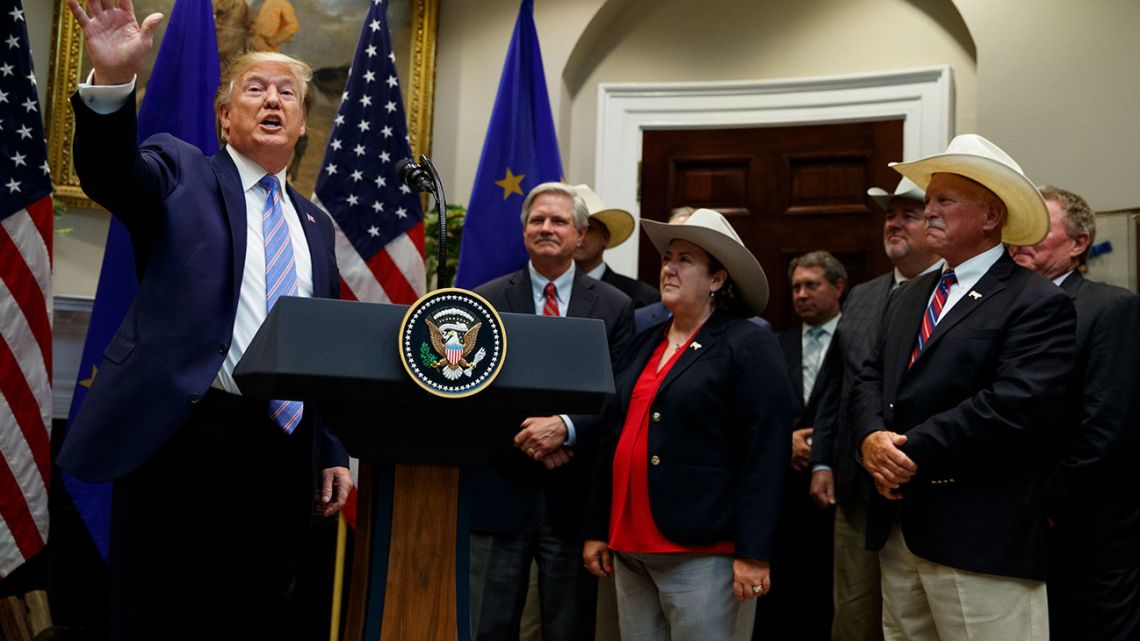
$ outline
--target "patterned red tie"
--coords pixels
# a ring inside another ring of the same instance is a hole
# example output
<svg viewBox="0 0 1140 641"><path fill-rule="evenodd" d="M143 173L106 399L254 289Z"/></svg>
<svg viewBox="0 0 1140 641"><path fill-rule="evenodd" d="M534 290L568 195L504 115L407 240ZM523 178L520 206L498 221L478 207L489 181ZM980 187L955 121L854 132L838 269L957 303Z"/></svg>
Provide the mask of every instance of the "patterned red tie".
<svg viewBox="0 0 1140 641"><path fill-rule="evenodd" d="M553 282L548 282L545 287L545 303L543 309L543 316L560 316L556 288Z"/></svg>
<svg viewBox="0 0 1140 641"><path fill-rule="evenodd" d="M948 271L943 274L935 293L923 317L917 342L908 364L908 368L912 366L933 332L946 301L950 287L958 281L953 271Z"/></svg>

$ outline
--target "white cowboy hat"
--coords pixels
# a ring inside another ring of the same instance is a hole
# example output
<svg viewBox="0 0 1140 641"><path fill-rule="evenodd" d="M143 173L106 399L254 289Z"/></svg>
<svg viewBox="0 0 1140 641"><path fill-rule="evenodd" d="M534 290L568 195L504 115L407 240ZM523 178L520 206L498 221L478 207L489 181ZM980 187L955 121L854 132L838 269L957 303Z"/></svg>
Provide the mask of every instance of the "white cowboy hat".
<svg viewBox="0 0 1140 641"><path fill-rule="evenodd" d="M610 238L605 249L611 249L621 244L631 236L635 226L634 216L628 211L615 208L607 208L597 194L586 184L573 185L573 189L585 202L591 218L595 219L604 225L610 234Z"/></svg>
<svg viewBox="0 0 1140 641"><path fill-rule="evenodd" d="M756 316L765 309L769 295L768 283L763 269L752 253L746 248L738 235L723 215L717 211L702 208L694 211L684 223L672 224L649 220L642 220L643 228L659 251L664 253L673 239L681 239L693 243L714 257L723 265L734 282L743 300Z"/></svg>
<svg viewBox="0 0 1140 641"><path fill-rule="evenodd" d="M925 191L905 176L900 179L900 180L894 192L890 193L878 187L873 187L867 190L867 194L884 210L889 209L890 203L894 198L902 198L915 200L921 203L924 201Z"/></svg>
<svg viewBox="0 0 1140 641"><path fill-rule="evenodd" d="M1019 245L1034 245L1043 240L1050 229L1050 220L1046 204L1038 189L1011 157L989 140L975 134L965 134L956 137L951 141L945 153L933 155L913 162L889 163L891 167L923 189L927 188L934 173L949 173L961 175L986 187L1002 200L1008 210L1002 231L1002 243Z"/></svg>

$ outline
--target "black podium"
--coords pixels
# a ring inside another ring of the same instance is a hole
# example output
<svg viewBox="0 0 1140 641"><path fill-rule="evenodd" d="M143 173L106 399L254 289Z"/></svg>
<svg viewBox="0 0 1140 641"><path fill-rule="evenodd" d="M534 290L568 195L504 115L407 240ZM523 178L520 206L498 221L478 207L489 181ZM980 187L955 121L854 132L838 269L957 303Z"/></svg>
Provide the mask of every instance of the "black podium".
<svg viewBox="0 0 1140 641"><path fill-rule="evenodd" d="M280 298L233 373L246 396L312 402L352 455L361 459L356 538L345 637L346 641L469 641L467 591L468 503L460 480L463 468L485 462L495 451L508 446L524 417L570 413L597 413L614 389L604 322L600 320L501 314L507 340L506 358L495 382L477 395L455 399L441 398L420 388L406 373L399 355L398 334L407 306L320 299Z"/></svg>

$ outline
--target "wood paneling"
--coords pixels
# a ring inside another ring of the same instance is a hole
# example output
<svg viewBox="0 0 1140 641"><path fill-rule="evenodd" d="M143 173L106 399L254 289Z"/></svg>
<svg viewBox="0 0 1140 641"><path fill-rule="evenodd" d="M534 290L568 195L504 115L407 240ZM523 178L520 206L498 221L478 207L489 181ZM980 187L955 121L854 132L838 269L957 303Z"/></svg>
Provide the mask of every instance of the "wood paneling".
<svg viewBox="0 0 1140 641"><path fill-rule="evenodd" d="M851 286L892 268L882 249L883 214L865 194L870 186L893 189L900 177L886 163L902 159L902 120L785 127L648 131L644 133L641 185L641 217L665 221L671 209L682 206L707 207L723 212L766 271L772 296L764 316L779 330L797 322L792 312L786 266L793 256L822 248L835 254L848 268ZM656 285L660 268L659 253L643 234L640 247L639 274L641 279Z"/></svg>

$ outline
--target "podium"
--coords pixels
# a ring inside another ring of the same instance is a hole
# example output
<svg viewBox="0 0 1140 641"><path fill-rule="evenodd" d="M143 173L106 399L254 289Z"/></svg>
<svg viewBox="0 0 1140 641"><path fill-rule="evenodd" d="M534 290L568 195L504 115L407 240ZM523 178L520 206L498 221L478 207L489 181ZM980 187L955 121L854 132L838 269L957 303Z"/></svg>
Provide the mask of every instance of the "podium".
<svg viewBox="0 0 1140 641"><path fill-rule="evenodd" d="M507 339L506 359L495 381L477 395L451 399L429 394L409 378L399 357L398 335L407 306L321 299L281 297L233 372L244 395L254 398L302 400L316 409L352 455L362 460L358 489L358 517L344 640L349 641L470 641L467 566L469 494L461 480L465 468L487 461L497 450L509 446L522 420L529 416L598 412L614 388L605 328L602 320L501 313Z"/></svg>

